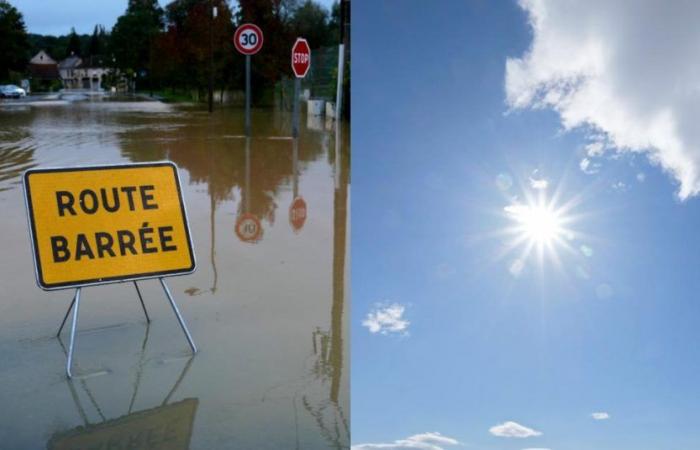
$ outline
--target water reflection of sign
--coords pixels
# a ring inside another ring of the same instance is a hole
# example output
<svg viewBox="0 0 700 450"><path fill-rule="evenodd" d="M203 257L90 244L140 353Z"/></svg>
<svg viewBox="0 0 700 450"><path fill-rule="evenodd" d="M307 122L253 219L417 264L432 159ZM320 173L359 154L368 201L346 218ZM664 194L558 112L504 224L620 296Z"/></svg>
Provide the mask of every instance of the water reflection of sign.
<svg viewBox="0 0 700 450"><path fill-rule="evenodd" d="M262 228L260 220L253 213L243 213L237 221L235 229L236 233L240 240L245 242L254 243L260 240L262 236Z"/></svg>
<svg viewBox="0 0 700 450"><path fill-rule="evenodd" d="M32 237L38 285L44 289L55 289L126 280L157 277L193 272L195 264L190 235L176 167L172 162L145 164L47 169L29 169L24 176L24 185Z"/></svg>
<svg viewBox="0 0 700 450"><path fill-rule="evenodd" d="M95 425L81 426L67 432L54 435L47 445L50 450L104 449L185 450L189 447L198 400L191 398L172 404L134 413L112 420Z"/></svg>
<svg viewBox="0 0 700 450"><path fill-rule="evenodd" d="M299 232L303 227L305 223L307 216L307 207L306 203L302 197L296 197L293 201L289 209L289 218L290 224L295 232Z"/></svg>

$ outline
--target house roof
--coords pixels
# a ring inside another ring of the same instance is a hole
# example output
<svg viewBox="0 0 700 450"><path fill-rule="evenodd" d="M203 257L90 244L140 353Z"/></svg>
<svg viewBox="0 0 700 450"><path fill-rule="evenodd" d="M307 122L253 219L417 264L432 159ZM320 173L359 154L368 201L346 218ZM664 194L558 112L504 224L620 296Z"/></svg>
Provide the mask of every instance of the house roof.
<svg viewBox="0 0 700 450"><path fill-rule="evenodd" d="M44 50L40 50L35 56L30 59L29 63L37 65L45 64L49 65L54 64L55 66L56 61L47 54Z"/></svg>
<svg viewBox="0 0 700 450"><path fill-rule="evenodd" d="M58 65L59 69L74 69L80 66L82 62L82 60L79 56L72 55L67 58L61 61Z"/></svg>

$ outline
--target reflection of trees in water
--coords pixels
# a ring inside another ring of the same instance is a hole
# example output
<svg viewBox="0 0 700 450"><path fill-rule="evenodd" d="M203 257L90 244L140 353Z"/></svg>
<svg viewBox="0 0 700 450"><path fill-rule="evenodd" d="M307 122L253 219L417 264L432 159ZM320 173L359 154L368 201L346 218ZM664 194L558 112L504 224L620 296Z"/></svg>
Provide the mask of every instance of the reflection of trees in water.
<svg viewBox="0 0 700 450"><path fill-rule="evenodd" d="M245 139L227 135L217 124L210 125L196 121L192 124L167 131L167 139L149 140L148 132L140 130L122 144L122 154L133 161L149 161L163 159L170 159L188 172L192 183L206 183L215 207L227 200L231 200L237 188L243 197L247 196L249 201L239 203L237 214L244 212L247 203L250 207L250 212L274 224L276 204L281 188L291 184L292 172L292 140L285 139L252 138L250 144L250 191L246 193L245 174L246 160ZM301 163L317 160L323 152L319 134L310 132L301 137L299 156Z"/></svg>
<svg viewBox="0 0 700 450"><path fill-rule="evenodd" d="M21 174L26 170L35 166L34 153L34 148L25 146L30 138L29 132L24 130L11 133L8 136L4 134L0 136L3 140L11 142L4 142L0 148L0 192L12 189L12 187L21 183Z"/></svg>

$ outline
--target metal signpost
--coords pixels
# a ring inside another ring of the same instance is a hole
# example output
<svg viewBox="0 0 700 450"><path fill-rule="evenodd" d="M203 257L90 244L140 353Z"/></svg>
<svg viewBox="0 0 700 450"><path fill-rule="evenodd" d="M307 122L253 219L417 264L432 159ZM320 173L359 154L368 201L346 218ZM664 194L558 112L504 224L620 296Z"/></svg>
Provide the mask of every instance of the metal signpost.
<svg viewBox="0 0 700 450"><path fill-rule="evenodd" d="M240 240L247 243L256 243L262 238L263 230L260 220L256 215L250 212L251 205L250 198L250 183L251 159L250 138L247 138L245 149L245 184L242 193L242 198L244 208L244 212L237 220L235 226L235 231Z"/></svg>
<svg viewBox="0 0 700 450"><path fill-rule="evenodd" d="M298 138L293 138L293 154L292 158L293 162L293 200L289 208L289 222L294 232L299 233L305 224L307 217L307 204L301 195L299 195L298 158Z"/></svg>
<svg viewBox="0 0 700 450"><path fill-rule="evenodd" d="M167 286L164 277L192 273L196 267L191 238L176 165L170 162L66 168L30 169L24 173L24 190L33 251L37 282L43 290L76 289L74 297L59 329L60 334L72 309L73 316L66 369L67 377L72 378L71 372L82 287L118 282L133 281L147 321L151 322L136 280L158 278L193 352L197 350L189 331Z"/></svg>
<svg viewBox="0 0 700 450"><path fill-rule="evenodd" d="M251 63L250 56L259 52L262 47L264 39L262 31L256 24L247 23L239 26L236 30L233 40L235 46L238 51L246 57L246 90L245 113L245 126L246 136L250 136L251 124L250 114L251 92Z"/></svg>
<svg viewBox="0 0 700 450"><path fill-rule="evenodd" d="M310 68L311 56L310 48L307 41L302 38L297 38L292 48L291 59L292 68L296 78L295 80L293 114L293 129L292 131L293 137L297 137L299 130L299 105L300 87L301 79L305 77Z"/></svg>

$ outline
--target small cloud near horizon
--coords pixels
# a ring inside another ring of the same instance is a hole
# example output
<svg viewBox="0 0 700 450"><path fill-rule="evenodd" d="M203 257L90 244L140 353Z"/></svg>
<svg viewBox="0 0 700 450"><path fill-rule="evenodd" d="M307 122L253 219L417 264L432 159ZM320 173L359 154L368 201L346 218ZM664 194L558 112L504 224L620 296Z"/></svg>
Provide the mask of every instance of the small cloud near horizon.
<svg viewBox="0 0 700 450"><path fill-rule="evenodd" d="M515 438L526 438L540 436L544 433L525 426L513 421L507 421L503 423L492 427L488 431L493 435L498 437Z"/></svg>
<svg viewBox="0 0 700 450"><path fill-rule="evenodd" d="M409 436L408 438L396 440L391 443L369 443L354 445L351 446L351 450L373 450L377 449L388 450L407 450L411 449L420 450L445 450L444 446L453 446L461 444L458 440L444 435L438 432L428 432Z"/></svg>

